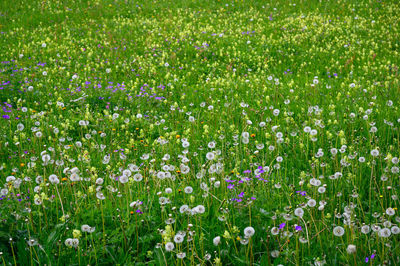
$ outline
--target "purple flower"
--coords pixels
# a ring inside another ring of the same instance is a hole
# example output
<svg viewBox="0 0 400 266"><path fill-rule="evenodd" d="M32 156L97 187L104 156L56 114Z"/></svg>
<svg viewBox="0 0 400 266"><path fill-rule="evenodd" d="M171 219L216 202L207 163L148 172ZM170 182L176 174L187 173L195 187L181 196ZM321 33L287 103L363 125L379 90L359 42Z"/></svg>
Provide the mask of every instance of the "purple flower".
<svg viewBox="0 0 400 266"><path fill-rule="evenodd" d="M10 119L10 116L8 115L3 115L2 117L5 119Z"/></svg>
<svg viewBox="0 0 400 266"><path fill-rule="evenodd" d="M298 226L295 227L296 231L302 231L302 227L298 225Z"/></svg>
<svg viewBox="0 0 400 266"><path fill-rule="evenodd" d="M283 223L279 225L279 229L281 230L282 229L286 226L286 223Z"/></svg>
<svg viewBox="0 0 400 266"><path fill-rule="evenodd" d="M226 187L229 189L233 189L234 187L234 185L232 184L230 184Z"/></svg>

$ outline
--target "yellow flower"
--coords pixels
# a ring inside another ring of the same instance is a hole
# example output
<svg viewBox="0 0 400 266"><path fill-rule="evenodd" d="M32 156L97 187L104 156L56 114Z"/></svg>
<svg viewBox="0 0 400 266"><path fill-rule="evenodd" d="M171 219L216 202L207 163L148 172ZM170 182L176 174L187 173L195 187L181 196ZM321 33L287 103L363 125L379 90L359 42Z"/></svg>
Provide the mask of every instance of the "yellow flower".
<svg viewBox="0 0 400 266"><path fill-rule="evenodd" d="M78 238L78 240L81 236L81 232L82 231L75 229L73 231L73 236L74 238Z"/></svg>
<svg viewBox="0 0 400 266"><path fill-rule="evenodd" d="M232 231L234 234L241 232L240 231L237 226L233 226Z"/></svg>
<svg viewBox="0 0 400 266"><path fill-rule="evenodd" d="M223 235L224 238L229 239L231 238L231 235L230 234L226 229Z"/></svg>

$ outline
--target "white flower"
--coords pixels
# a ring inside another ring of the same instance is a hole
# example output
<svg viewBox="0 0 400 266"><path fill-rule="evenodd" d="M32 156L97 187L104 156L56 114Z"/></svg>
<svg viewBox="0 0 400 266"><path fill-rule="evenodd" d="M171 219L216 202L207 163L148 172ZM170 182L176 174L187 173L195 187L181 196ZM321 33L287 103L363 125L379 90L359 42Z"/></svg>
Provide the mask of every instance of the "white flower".
<svg viewBox="0 0 400 266"><path fill-rule="evenodd" d="M379 156L379 151L377 149L373 149L371 152L371 154L374 158L375 157Z"/></svg>
<svg viewBox="0 0 400 266"><path fill-rule="evenodd" d="M301 208L296 208L294 212L295 215L299 217L302 217L304 214L304 210Z"/></svg>
<svg viewBox="0 0 400 266"><path fill-rule="evenodd" d="M246 227L244 230L244 234L246 238L252 237L254 235L255 231L253 227L249 226L250 227Z"/></svg>
<svg viewBox="0 0 400 266"><path fill-rule="evenodd" d="M124 175L122 175L119 179L119 181L123 184L127 183L129 181L129 177Z"/></svg>
<svg viewBox="0 0 400 266"><path fill-rule="evenodd" d="M212 141L208 143L208 147L211 149L215 148L216 147L216 143L213 141Z"/></svg>
<svg viewBox="0 0 400 266"><path fill-rule="evenodd" d="M72 173L70 177L70 179L72 182L76 182L81 180L80 175L79 177L78 173L74 172L76 173Z"/></svg>
<svg viewBox="0 0 400 266"><path fill-rule="evenodd" d="M312 199L310 199L307 203L308 206L311 207L315 207L316 205L316 200Z"/></svg>
<svg viewBox="0 0 400 266"><path fill-rule="evenodd" d="M17 126L17 130L22 131L24 130L24 125L21 123L20 122Z"/></svg>
<svg viewBox="0 0 400 266"><path fill-rule="evenodd" d="M28 240L27 243L29 246L34 246L38 245L38 244L37 240L31 238L31 239Z"/></svg>
<svg viewBox="0 0 400 266"><path fill-rule="evenodd" d="M340 237L344 235L345 231L343 227L339 226L336 226L333 230L333 234L336 236Z"/></svg>
<svg viewBox="0 0 400 266"><path fill-rule="evenodd" d="M185 252L181 252L176 254L177 258L182 259L186 257L186 253Z"/></svg>
<svg viewBox="0 0 400 266"><path fill-rule="evenodd" d="M184 240L184 236L180 235L181 234L176 234L174 238L174 242L178 244L183 242Z"/></svg>
<svg viewBox="0 0 400 266"><path fill-rule="evenodd" d="M274 251L270 251L272 252L270 253L273 258L275 258L279 257L280 253L278 250L272 250Z"/></svg>
<svg viewBox="0 0 400 266"><path fill-rule="evenodd" d="M206 154L206 158L209 160L213 160L215 158L215 154L213 152L209 152Z"/></svg>
<svg viewBox="0 0 400 266"><path fill-rule="evenodd" d="M165 244L165 248L167 252L169 252L173 250L174 248L174 243L172 242L168 242Z"/></svg>
<svg viewBox="0 0 400 266"><path fill-rule="evenodd" d="M49 162L51 158L50 155L46 154L45 153L42 157L42 161L45 163Z"/></svg>
<svg viewBox="0 0 400 266"><path fill-rule="evenodd" d="M96 197L101 200L104 200L105 198L104 194L100 191L96 193Z"/></svg>
<svg viewBox="0 0 400 266"><path fill-rule="evenodd" d="M387 208L386 210L386 214L389 216L393 216L395 214L395 210L392 208Z"/></svg>
<svg viewBox="0 0 400 266"><path fill-rule="evenodd" d="M364 234L368 234L370 231L370 226L369 225L365 225L361 227L361 232Z"/></svg>
<svg viewBox="0 0 400 266"><path fill-rule="evenodd" d="M81 231L84 232L89 232L90 228L90 226L86 224L85 224L81 226Z"/></svg>
<svg viewBox="0 0 400 266"><path fill-rule="evenodd" d="M133 177L133 178L136 182L140 182L143 178L142 174L138 173L136 173Z"/></svg>
<svg viewBox="0 0 400 266"><path fill-rule="evenodd" d="M242 132L241 136L243 137L241 138L249 138L250 136L251 135L247 132Z"/></svg>
<svg viewBox="0 0 400 266"><path fill-rule="evenodd" d="M216 247L217 246L219 245L221 241L221 237L219 236L218 236L213 239L213 243Z"/></svg>
<svg viewBox="0 0 400 266"><path fill-rule="evenodd" d="M381 237L385 237L385 238L390 236L391 234L391 230L388 228L384 228L380 230L379 231L378 235Z"/></svg>
<svg viewBox="0 0 400 266"><path fill-rule="evenodd" d="M189 206L187 205L182 205L179 210L181 212L179 213L184 213L188 211L189 210Z"/></svg>
<svg viewBox="0 0 400 266"><path fill-rule="evenodd" d="M191 194L193 192L193 188L190 186L188 186L184 188L184 192L187 194Z"/></svg>
<svg viewBox="0 0 400 266"><path fill-rule="evenodd" d="M188 148L190 145L190 143L186 141L183 141L182 144L183 149L184 148Z"/></svg>
<svg viewBox="0 0 400 266"><path fill-rule="evenodd" d="M203 205L199 205L194 208L196 212L196 213L203 214L205 211L205 207Z"/></svg>
<svg viewBox="0 0 400 266"><path fill-rule="evenodd" d="M49 176L49 179L50 183L55 184L59 184L60 181L59 181L58 177L54 174L53 174Z"/></svg>
<svg viewBox="0 0 400 266"><path fill-rule="evenodd" d="M71 238L67 238L65 241L65 245L69 247L72 247L73 239Z"/></svg>
<svg viewBox="0 0 400 266"><path fill-rule="evenodd" d="M352 244L349 244L346 250L348 254L352 254L356 253L356 246Z"/></svg>
<svg viewBox="0 0 400 266"><path fill-rule="evenodd" d="M73 238L72 241L72 247L77 248L79 244L79 239L75 238Z"/></svg>
<svg viewBox="0 0 400 266"><path fill-rule="evenodd" d="M274 235L278 235L279 233L279 228L277 227L273 227L271 230L271 234Z"/></svg>
<svg viewBox="0 0 400 266"><path fill-rule="evenodd" d="M400 232L400 228L398 226L395 226L391 227L391 233L394 234L399 234Z"/></svg>

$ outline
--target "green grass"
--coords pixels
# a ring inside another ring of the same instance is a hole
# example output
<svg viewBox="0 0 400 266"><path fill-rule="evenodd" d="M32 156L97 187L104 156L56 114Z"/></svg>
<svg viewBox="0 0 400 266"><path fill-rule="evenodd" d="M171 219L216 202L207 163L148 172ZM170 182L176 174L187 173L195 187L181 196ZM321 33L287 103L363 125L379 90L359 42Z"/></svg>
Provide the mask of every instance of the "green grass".
<svg viewBox="0 0 400 266"><path fill-rule="evenodd" d="M16 1L0 1L0 262L4 265L239 265L363 265L400 264L398 197L400 186L398 158L400 154L399 19L400 5L395 1L123 1ZM245 234L249 227L254 228L254 234Z"/></svg>

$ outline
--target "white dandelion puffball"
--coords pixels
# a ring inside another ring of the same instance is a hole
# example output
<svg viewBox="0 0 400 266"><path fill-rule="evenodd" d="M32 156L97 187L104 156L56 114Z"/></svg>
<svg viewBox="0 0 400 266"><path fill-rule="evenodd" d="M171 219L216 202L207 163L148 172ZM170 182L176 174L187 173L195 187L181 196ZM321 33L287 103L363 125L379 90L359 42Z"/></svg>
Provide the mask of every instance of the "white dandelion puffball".
<svg viewBox="0 0 400 266"><path fill-rule="evenodd" d="M345 231L343 227L339 226L336 226L333 230L333 234L336 236L340 237L344 235Z"/></svg>
<svg viewBox="0 0 400 266"><path fill-rule="evenodd" d="M219 236L218 236L213 239L213 243L216 247L217 246L219 245L221 241L221 237Z"/></svg>
<svg viewBox="0 0 400 266"><path fill-rule="evenodd" d="M244 230L244 234L246 238L252 237L254 235L255 231L255 229L253 227L249 226L250 227L246 227Z"/></svg>

